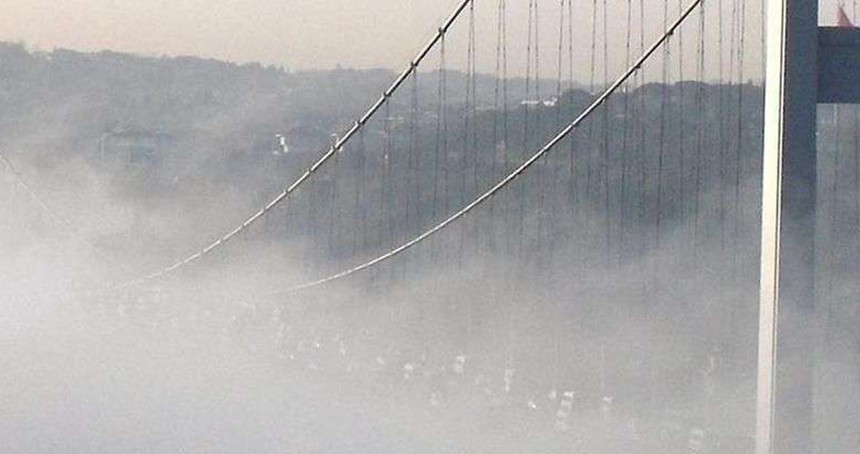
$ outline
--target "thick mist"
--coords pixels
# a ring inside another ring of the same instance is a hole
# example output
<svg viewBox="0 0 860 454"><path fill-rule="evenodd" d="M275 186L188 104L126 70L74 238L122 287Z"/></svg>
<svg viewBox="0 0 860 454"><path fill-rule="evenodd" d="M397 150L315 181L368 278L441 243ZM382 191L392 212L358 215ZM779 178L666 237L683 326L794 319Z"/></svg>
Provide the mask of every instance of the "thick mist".
<svg viewBox="0 0 860 454"><path fill-rule="evenodd" d="M410 101L395 97L389 112L293 198L228 245L189 267L140 285L117 285L180 260L244 221L303 170L341 124L347 124L391 74L384 71L340 71L291 74L277 69L193 59L161 59L64 51L34 54L11 44L0 53L10 67L8 109L0 110L0 149L18 171L0 173L0 303L0 451L28 453L106 452L325 453L477 452L751 453L754 426L760 193L760 88L753 85L647 84L613 99L601 117L623 120L586 124L570 143L463 221L381 266L333 284L300 292L284 291L367 260L416 235L494 181L539 141L513 126L506 143L487 133L474 138L483 160L467 160L466 127L452 124L444 184L431 157L438 149L439 105L430 100L416 107L415 134L408 136ZM822 346L817 429L835 451L849 451L857 444L852 396L856 388L856 216L859 212L855 161L856 113L828 116L821 128L819 289L828 335ZM516 126L531 118L534 136L542 137L556 130L555 106L510 102L510 122ZM474 123L489 132L498 116L487 107L496 81L486 77L477 90L484 106ZM552 102L568 111L583 107L591 95L575 88ZM418 97L431 97L440 79L422 73ZM463 96L465 77L451 72L452 98ZM512 83L512 98L525 96L521 81ZM275 141L280 133L290 137L288 152ZM737 142L718 142L717 129ZM452 101L452 118L466 109ZM634 122L626 114L642 103ZM717 121L720 107L732 121ZM698 161L688 158L698 142Z"/></svg>
<svg viewBox="0 0 860 454"><path fill-rule="evenodd" d="M678 418L706 410L699 422L731 416L739 433L748 433L753 377L721 381L716 392L704 380L714 355L702 344L725 335L709 315L729 296L715 287L716 276L685 271L686 258L667 251L609 266L580 264L577 248L561 249L554 260L566 270L545 281L516 279L513 262L489 258L466 259L461 272L450 273L420 262L422 250L405 256L367 281L365 276L322 290L276 297L263 294L275 282L300 282L323 270L306 270L293 250L249 242L236 260L208 264L207 271L193 270L152 286L115 291L101 287L117 277L80 239L104 237L106 226L71 237L50 232L48 221L37 217L21 224L44 229L23 238L4 233L3 244L16 244L3 266L2 409L0 449L10 452L213 452L217 453L272 452L566 452L573 446L595 452L650 452L670 446L694 443L698 428ZM681 229L666 237L666 251L679 250L688 232ZM645 417L644 407L659 408L673 423L656 430L657 416ZM406 267L420 277L401 282L383 277ZM681 318L677 306L703 308L701 319ZM658 292L667 303L655 311L642 306L655 297L642 291ZM107 205L120 212L140 209L129 202ZM642 369L650 370L651 387L642 383ZM699 251L704 256L717 249L709 244ZM455 249L442 248L440 253L454 257Z"/></svg>

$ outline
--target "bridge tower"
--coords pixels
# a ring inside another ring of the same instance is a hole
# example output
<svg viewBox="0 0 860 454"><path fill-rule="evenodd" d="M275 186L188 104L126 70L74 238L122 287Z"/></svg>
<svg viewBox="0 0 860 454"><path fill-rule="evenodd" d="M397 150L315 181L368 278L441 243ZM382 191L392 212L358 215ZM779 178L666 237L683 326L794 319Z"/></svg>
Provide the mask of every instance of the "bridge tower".
<svg viewBox="0 0 860 454"><path fill-rule="evenodd" d="M818 27L818 0L768 0L767 53L763 182L761 275L756 454L808 454L816 451L814 439L814 389L818 341L824 326L817 314L815 296L815 232L817 164L816 153L816 112L818 103L860 103L860 32L855 28Z"/></svg>

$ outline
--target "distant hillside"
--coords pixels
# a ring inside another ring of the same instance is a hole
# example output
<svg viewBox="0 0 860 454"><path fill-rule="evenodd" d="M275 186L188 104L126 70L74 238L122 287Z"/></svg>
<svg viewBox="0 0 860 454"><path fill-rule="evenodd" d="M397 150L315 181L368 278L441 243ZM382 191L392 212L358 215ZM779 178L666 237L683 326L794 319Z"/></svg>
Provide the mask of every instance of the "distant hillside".
<svg viewBox="0 0 860 454"><path fill-rule="evenodd" d="M72 158L85 160L116 196L155 205L168 198L185 214L192 210L205 214L217 200L212 194L232 193L240 206L258 206L301 172L335 134L350 126L396 75L388 70L289 72L281 68L234 64L190 57L154 58L108 52L84 53L66 50L31 52L19 44L0 44L0 146L25 168L53 169L38 176L45 182L63 180L65 167L59 163ZM407 189L414 183L422 188L417 200L423 213L435 212L433 205L454 207L545 142L561 125L586 106L593 95L578 88L553 101L548 92L556 83L542 80L543 102L525 98L525 81L508 80L507 132L500 131L503 112L493 110L497 80L489 76L477 77L477 114L467 121L464 115L466 79L462 73L446 72L447 104L443 111L438 106L439 73L421 73L415 86L410 81L351 147L339 166L318 176L317 190L325 197L336 179L339 193L383 191L379 177L362 189L360 175L391 165L395 175L390 187ZM669 218L682 209L675 187L694 181L693 157L698 153L705 169L699 176L704 186L712 188L720 174L713 166L722 166L725 178L755 179L761 152L761 88L750 85L720 86L686 82L669 86L653 84L613 97L608 110L576 134L576 173L588 202L599 210L601 189L595 182L607 177L611 188L623 187L630 200L654 205L656 162L665 160L663 201ZM444 201L437 200L431 189L439 176L451 174ZM646 166L647 180L634 187L631 166ZM396 228L412 232L430 220L412 219L413 225ZM563 176L574 160L553 161ZM715 131L723 131L730 149L720 145ZM539 178L526 179L531 191L538 191ZM419 162L409 171L410 148ZM464 127L477 128L469 142ZM598 162L608 158L609 176ZM283 136L288 153L278 143L277 135ZM439 150L447 154L434 168ZM415 116L414 137L410 136L413 109ZM738 136L738 111L744 131ZM741 166L727 160L741 157ZM354 152L364 144L364 154ZM227 225L235 219L219 219ZM699 124L707 128L700 136Z"/></svg>

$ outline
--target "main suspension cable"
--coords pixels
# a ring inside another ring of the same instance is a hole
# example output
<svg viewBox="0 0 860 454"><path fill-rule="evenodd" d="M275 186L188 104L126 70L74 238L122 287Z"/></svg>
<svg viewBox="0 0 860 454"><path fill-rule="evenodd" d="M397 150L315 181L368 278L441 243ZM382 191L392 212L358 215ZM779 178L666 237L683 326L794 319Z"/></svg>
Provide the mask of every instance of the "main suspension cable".
<svg viewBox="0 0 860 454"><path fill-rule="evenodd" d="M408 68L404 70L382 94L378 100L365 112L343 136L339 138L300 176L277 196L257 212L246 219L242 224L204 248L160 270L116 286L113 288L126 288L164 277L210 254L215 250L228 243L268 214L285 200L309 179L323 166L340 152L344 147L365 125L399 89L428 55L445 36L473 0L462 0L448 18L429 41L409 64Z"/></svg>
<svg viewBox="0 0 860 454"><path fill-rule="evenodd" d="M629 78L642 69L644 64L676 31L692 13L702 4L705 0L694 0L690 5L641 56L614 82L610 85L583 111L569 124L549 141L538 151L521 164L512 172L477 198L461 209L415 238L369 261L335 274L281 291L271 293L267 296L274 296L288 294L321 286L348 277L384 262L416 246L465 216L509 185L549 152L576 129L610 98Z"/></svg>
<svg viewBox="0 0 860 454"><path fill-rule="evenodd" d="M0 152L0 161L3 165L38 207L42 211L58 225L74 236L80 238L83 243L104 260L110 264L118 267L127 272L131 272L130 268L123 263L119 261L101 247L95 244L81 235L78 229L57 212L50 203L46 201L37 193L18 169L5 155L1 150Z"/></svg>

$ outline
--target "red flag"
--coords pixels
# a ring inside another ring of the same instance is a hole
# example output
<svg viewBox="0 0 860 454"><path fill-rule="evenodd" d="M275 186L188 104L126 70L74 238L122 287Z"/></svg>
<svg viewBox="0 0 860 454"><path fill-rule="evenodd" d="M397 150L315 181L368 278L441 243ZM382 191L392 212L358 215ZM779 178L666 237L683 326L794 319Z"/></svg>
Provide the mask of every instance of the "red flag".
<svg viewBox="0 0 860 454"><path fill-rule="evenodd" d="M848 17L841 4L838 9L837 20L837 26L843 28L854 28L854 24L852 22Z"/></svg>

